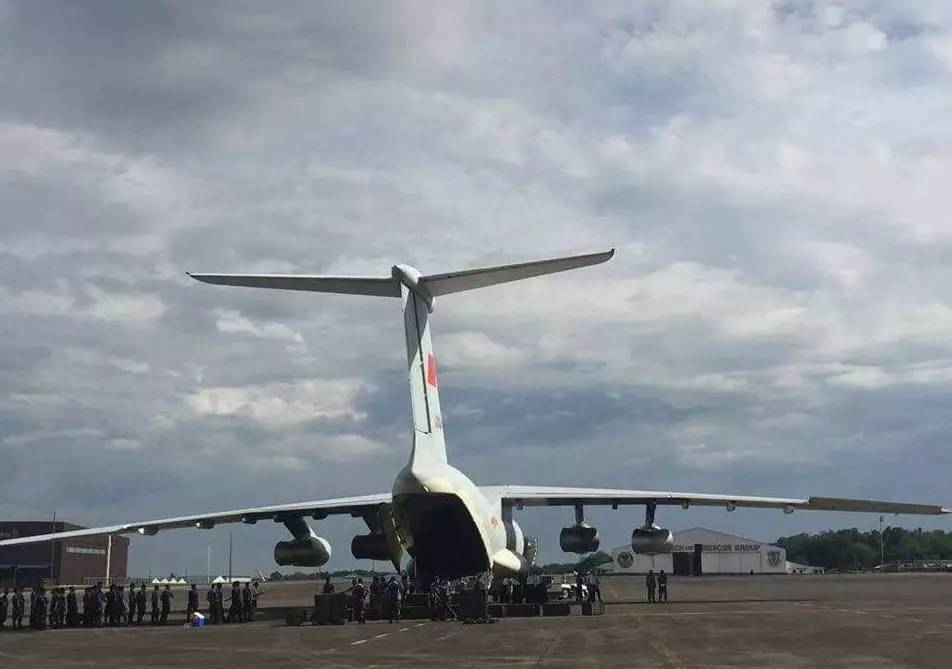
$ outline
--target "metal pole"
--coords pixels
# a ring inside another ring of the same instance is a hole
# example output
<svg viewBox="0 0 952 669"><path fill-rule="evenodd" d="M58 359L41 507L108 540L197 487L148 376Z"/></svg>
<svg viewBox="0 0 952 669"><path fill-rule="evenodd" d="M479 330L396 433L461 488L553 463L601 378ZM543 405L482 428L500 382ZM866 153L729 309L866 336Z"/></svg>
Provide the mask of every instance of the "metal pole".
<svg viewBox="0 0 952 669"><path fill-rule="evenodd" d="M229 549L228 568L229 582L233 581L232 580L232 566L233 544L233 534L231 531L229 534Z"/></svg>
<svg viewBox="0 0 952 669"><path fill-rule="evenodd" d="M881 557L881 561L880 563L882 572L885 573L884 548L884 542L883 525L884 517L881 515L879 519L880 523L880 539Z"/></svg>
<svg viewBox="0 0 952 669"><path fill-rule="evenodd" d="M107 543L106 566L106 571L105 578L106 584L108 587L110 580L111 564L112 534L108 535Z"/></svg>
<svg viewBox="0 0 952 669"><path fill-rule="evenodd" d="M50 568L49 579L52 588L54 577L55 549L56 547L56 542L54 539L51 543ZM56 512L54 509L52 521L51 533L56 533Z"/></svg>
<svg viewBox="0 0 952 669"><path fill-rule="evenodd" d="M209 543L207 549L207 583L211 583L211 543Z"/></svg>

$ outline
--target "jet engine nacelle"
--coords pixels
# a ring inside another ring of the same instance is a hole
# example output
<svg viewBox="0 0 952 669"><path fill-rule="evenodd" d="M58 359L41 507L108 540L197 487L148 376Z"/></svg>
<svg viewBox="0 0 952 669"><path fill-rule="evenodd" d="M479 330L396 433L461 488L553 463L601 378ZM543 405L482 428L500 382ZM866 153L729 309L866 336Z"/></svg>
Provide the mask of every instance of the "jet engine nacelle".
<svg viewBox="0 0 952 669"><path fill-rule="evenodd" d="M320 537L310 537L312 538L297 539L279 542L274 546L274 559L277 564L283 566L295 566L318 567L327 563L330 558L331 548L328 541Z"/></svg>
<svg viewBox="0 0 952 669"><path fill-rule="evenodd" d="M631 543L632 548L635 553L648 555L661 554L667 554L673 552L674 540L671 530L653 525L652 526L637 528L632 532Z"/></svg>
<svg viewBox="0 0 952 669"><path fill-rule="evenodd" d="M572 526L563 528L560 534L560 545L563 551L573 553L582 554L597 551L600 543L600 540L597 528L590 526L585 523L580 523Z"/></svg>
<svg viewBox="0 0 952 669"><path fill-rule="evenodd" d="M372 533L365 535L357 535L353 538L351 546L352 554L355 559L362 559L380 561L391 561L391 551L385 535Z"/></svg>

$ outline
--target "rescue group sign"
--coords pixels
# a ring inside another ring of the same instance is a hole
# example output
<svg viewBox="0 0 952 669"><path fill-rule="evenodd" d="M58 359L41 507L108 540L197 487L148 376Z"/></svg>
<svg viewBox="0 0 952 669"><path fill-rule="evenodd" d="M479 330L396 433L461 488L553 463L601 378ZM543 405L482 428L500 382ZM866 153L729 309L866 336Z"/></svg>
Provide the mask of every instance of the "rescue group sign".
<svg viewBox="0 0 952 669"><path fill-rule="evenodd" d="M757 544L701 544L701 548L702 552L713 553L753 553L761 551L761 545ZM692 544L676 544L673 548L673 552L694 552L696 546Z"/></svg>

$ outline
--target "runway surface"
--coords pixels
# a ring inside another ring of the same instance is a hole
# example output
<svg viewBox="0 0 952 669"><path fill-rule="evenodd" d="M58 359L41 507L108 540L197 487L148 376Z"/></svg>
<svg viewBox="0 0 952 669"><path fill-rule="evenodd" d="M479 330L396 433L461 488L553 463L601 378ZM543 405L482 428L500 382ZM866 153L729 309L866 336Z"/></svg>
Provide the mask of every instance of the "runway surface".
<svg viewBox="0 0 952 669"><path fill-rule="evenodd" d="M442 622L370 623L363 625L288 627L278 620L191 630L180 626L0 633L0 665L16 667L39 661L42 666L151 667L296 667L309 666L336 667L507 666L573 667L778 667L930 667L952 667L952 574L889 575L866 575L771 577L713 577L672 579L672 604L644 604L640 577L606 577L602 584L608 607L604 616L582 617L505 619L491 625L464 625ZM269 584L267 591L282 604L308 601L317 583Z"/></svg>

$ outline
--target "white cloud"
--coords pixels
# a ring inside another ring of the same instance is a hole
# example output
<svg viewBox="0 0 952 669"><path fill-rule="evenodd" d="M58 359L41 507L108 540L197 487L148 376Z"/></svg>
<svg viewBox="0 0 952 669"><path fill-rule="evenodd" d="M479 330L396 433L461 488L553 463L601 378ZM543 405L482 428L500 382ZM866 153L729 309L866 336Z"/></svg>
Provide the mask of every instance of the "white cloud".
<svg viewBox="0 0 952 669"><path fill-rule="evenodd" d="M221 416L244 416L268 425L279 426L315 420L344 418L359 421L364 419L365 415L356 409L354 403L358 393L372 391L372 387L363 382L352 379L310 380L270 384L263 386L201 388L185 398L191 410L200 415Z"/></svg>

